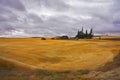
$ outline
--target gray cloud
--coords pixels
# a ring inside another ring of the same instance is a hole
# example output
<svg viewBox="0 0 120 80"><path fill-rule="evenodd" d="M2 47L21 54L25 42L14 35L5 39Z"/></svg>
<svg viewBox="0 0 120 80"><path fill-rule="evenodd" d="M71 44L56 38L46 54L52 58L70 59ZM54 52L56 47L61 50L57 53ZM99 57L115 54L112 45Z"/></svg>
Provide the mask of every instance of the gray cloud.
<svg viewBox="0 0 120 80"><path fill-rule="evenodd" d="M0 36L20 37L25 36L54 36L66 34L72 36L73 36L77 33L75 32L82 27L89 30L89 28L94 28L95 34L105 34L120 35L120 8L119 4L120 0L0 0Z"/></svg>
<svg viewBox="0 0 120 80"><path fill-rule="evenodd" d="M2 5L3 7L7 7L10 8L8 7L13 8L19 10L25 10L25 8L23 4L18 0L0 0L0 5Z"/></svg>

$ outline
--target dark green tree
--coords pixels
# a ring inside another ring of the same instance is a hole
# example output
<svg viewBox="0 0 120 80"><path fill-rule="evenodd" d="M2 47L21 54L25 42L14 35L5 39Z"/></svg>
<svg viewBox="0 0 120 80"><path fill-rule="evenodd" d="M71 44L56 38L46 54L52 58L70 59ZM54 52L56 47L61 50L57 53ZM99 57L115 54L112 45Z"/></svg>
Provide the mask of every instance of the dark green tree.
<svg viewBox="0 0 120 80"><path fill-rule="evenodd" d="M91 27L90 32L91 33L88 33L87 29L85 33L82 31L84 31L83 28L83 26L80 32L78 29L78 32L76 36L75 35L75 39L91 39L93 36L93 29Z"/></svg>
<svg viewBox="0 0 120 80"><path fill-rule="evenodd" d="M83 27L81 31L78 30L78 32L75 38L78 39L83 39L84 37L84 36Z"/></svg>
<svg viewBox="0 0 120 80"><path fill-rule="evenodd" d="M88 32L87 29L84 37L87 38L88 38Z"/></svg>
<svg viewBox="0 0 120 80"><path fill-rule="evenodd" d="M93 29L91 28L89 35L90 40L93 36Z"/></svg>
<svg viewBox="0 0 120 80"><path fill-rule="evenodd" d="M80 33L80 31L78 29L77 35L74 37L77 39L79 39Z"/></svg>

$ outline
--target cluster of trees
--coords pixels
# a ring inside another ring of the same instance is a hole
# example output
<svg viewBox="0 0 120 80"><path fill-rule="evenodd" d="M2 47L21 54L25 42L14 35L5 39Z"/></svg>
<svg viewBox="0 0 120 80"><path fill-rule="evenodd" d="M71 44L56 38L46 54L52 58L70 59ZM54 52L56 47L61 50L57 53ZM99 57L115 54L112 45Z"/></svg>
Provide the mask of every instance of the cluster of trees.
<svg viewBox="0 0 120 80"><path fill-rule="evenodd" d="M94 34L93 33L93 29L91 27L89 34L87 30L86 30L85 34L83 29L83 27L81 31L78 31L77 36L76 34L75 39L92 39L92 38Z"/></svg>
<svg viewBox="0 0 120 80"><path fill-rule="evenodd" d="M83 27L81 31L78 31L77 35L74 37L69 38L67 35L61 36L59 36L51 38L51 39L55 40L53 39L60 40L66 40L73 39L71 40L78 39L76 40L81 39L92 39L93 35L94 37L93 30L91 27L89 34L87 30L86 31L85 33ZM46 38L42 37L41 40L46 40Z"/></svg>

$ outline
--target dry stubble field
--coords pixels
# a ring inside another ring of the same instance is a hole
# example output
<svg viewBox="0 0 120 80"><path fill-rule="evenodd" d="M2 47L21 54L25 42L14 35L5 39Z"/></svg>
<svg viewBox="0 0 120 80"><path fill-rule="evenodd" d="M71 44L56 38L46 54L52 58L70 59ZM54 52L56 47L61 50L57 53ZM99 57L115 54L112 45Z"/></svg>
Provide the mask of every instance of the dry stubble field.
<svg viewBox="0 0 120 80"><path fill-rule="evenodd" d="M117 54L120 50L120 42L119 40L113 41L115 40L42 40L39 38L20 38L22 39L16 38L1 38L0 41L0 64L4 65L9 66L20 68L29 69L36 70L34 69L52 70L58 71L71 70L80 70L93 69L103 65L108 62L112 61L113 59Z"/></svg>

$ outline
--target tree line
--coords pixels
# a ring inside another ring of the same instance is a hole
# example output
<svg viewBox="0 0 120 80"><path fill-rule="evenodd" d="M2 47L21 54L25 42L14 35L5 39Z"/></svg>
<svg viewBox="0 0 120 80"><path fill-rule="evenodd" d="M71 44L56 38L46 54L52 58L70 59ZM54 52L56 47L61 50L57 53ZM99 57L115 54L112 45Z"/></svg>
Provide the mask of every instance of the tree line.
<svg viewBox="0 0 120 80"><path fill-rule="evenodd" d="M78 29L77 35L76 33L75 37L69 38L67 35L54 37L50 39L64 40L72 39L72 40L85 39L92 39L92 38L94 35L92 27L89 32L88 34L88 30L85 31L85 33L83 27L80 32ZM46 38L42 37L41 40L46 40Z"/></svg>

